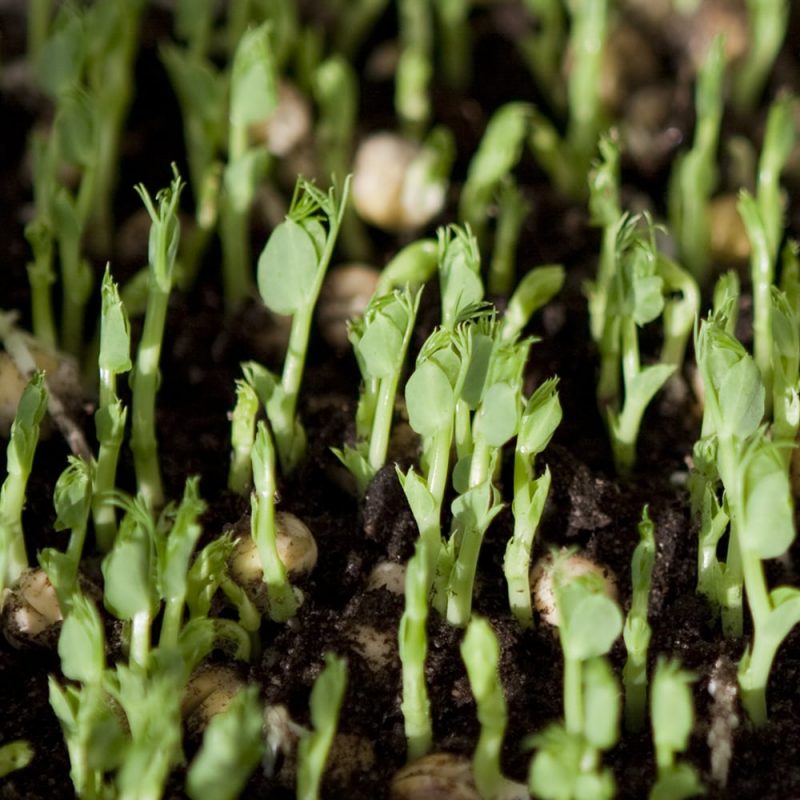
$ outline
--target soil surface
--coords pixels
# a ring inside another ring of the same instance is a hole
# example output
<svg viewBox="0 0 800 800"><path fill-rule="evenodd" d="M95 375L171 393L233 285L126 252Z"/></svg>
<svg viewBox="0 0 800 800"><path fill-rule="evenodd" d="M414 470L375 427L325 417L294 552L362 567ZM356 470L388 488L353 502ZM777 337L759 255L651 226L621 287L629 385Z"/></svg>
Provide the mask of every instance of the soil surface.
<svg viewBox="0 0 800 800"><path fill-rule="evenodd" d="M534 205L519 248L519 272L542 263L564 263L568 275L563 291L533 321L528 332L542 338L532 349L525 379L528 390L557 374L564 419L541 462L552 470L552 488L534 550L537 558L554 546L578 546L617 575L623 611L630 605L630 562L643 505L649 505L658 547L650 603L651 667L658 655L675 656L695 674L696 723L688 755L713 798L800 798L800 630L782 645L769 684L770 724L754 732L736 703L730 710L708 692L711 678L735 683L735 667L746 643L725 640L695 590L697 539L685 485L692 445L699 434L698 402L688 387L691 369L654 403L643 422L634 477L623 481L614 474L606 432L594 402L597 353L590 339L583 283L594 274L599 238L584 209L558 198L530 157L518 169L518 178ZM392 466L378 473L362 505L343 488L343 470L330 450L352 436L359 377L352 355L336 353L314 332L299 409L308 433L309 455L298 472L279 486L280 506L303 519L317 538L321 561L303 589L307 600L289 625L264 624L262 654L249 668L248 677L261 685L266 703L285 705L294 721L308 724L308 697L327 650L347 656L349 680L338 731L349 736L355 770L347 771L342 754L326 778L323 797L356 800L388 797L389 776L406 760L396 636L403 598L383 588L369 589L368 576L379 561L404 562L412 553L417 530ZM167 495L179 496L188 475L201 474L201 492L209 507L202 522L208 538L236 524L248 512L249 502L226 491L230 412L240 361L254 358L277 370L281 359L257 336L270 322L255 298L231 321L222 312L215 252L211 253L193 290L171 296L158 402L158 434ZM501 644L501 676L510 715L502 762L507 776L524 782L531 757L522 740L562 716L562 659L557 636L543 623L523 632L509 613L502 563L513 520L507 508L489 528L481 554L473 608L490 619ZM58 724L47 702L48 675L59 676L58 656L46 648L17 649L0 639L0 742L27 737L37 750L32 765L0 782L0 798L49 798L70 796L69 763ZM490 112L508 99L538 98L532 82L509 41L509 4L486 5L473 13L474 82L464 95L434 84L435 116L459 133L453 199ZM121 221L138 208L130 185L142 180L152 189L167 182L170 161L182 159L180 117L155 49L170 27L167 15L158 9L147 12L116 210ZM0 295L3 307L21 309L23 325L28 321L27 248L22 232L30 196L24 164L27 135L45 104L6 87L0 98L4 126L0 139ZM433 615L430 621L427 671L436 749L470 755L478 734L475 707L458 647L463 634ZM654 37L661 78L675 79L674 146L649 162L625 161L625 196L651 195L656 211L663 211L664 182L674 150L692 131L691 86L673 42ZM42 546L65 546L53 529L52 488L69 452L55 433L39 444L24 519L31 560ZM638 737L625 734L605 761L613 768L620 798L645 798L656 774L649 730ZM365 132L391 124L391 82L364 80L360 127ZM291 763L267 773L257 768L243 797L293 797ZM734 752L725 786L711 778L709 733L730 726ZM0 8L5 61L21 53L22 23L16 14ZM769 93L781 82L799 87L795 47L784 46ZM723 137L739 132L760 141L766 106L749 120L726 116ZM367 626L385 635L387 646L382 664L368 661L359 635ZM416 348L436 323L437 289L427 287ZM770 582L796 582L796 544L788 558L771 568ZM393 35L394 19L387 12L362 56ZM122 283L140 264L118 252L112 260L115 277ZM93 443L93 397L88 393L77 417ZM132 490L132 460L126 449L120 471L121 487ZM374 235L380 263L397 245L388 236ZM800 234L796 201L789 212L789 236ZM170 797L183 797L181 771L170 780ZM611 654L620 675L625 655L621 638ZM414 447L395 454L402 467L416 462ZM660 336L648 330L646 357L654 356ZM787 43L798 41L800 13L795 11ZM743 337L747 338L748 295L742 298ZM254 227L254 253L264 244L265 232ZM452 203L436 224L455 219ZM199 743L186 739L187 759Z"/></svg>

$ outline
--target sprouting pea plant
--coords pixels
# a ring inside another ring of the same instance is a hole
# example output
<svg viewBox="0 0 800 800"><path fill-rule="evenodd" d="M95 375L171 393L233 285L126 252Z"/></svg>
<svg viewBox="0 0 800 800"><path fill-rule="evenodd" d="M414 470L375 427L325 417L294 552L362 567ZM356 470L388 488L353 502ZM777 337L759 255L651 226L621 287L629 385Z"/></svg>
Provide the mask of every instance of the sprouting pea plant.
<svg viewBox="0 0 800 800"><path fill-rule="evenodd" d="M572 63L566 87L567 116L565 137L561 137L555 125L538 110L534 111L529 139L529 145L536 159L559 190L569 197L580 199L586 195L586 176L597 149L600 133L606 126L601 106L599 79L605 41L609 26L609 3L605 0L594 3L567 2L566 6L570 19L568 48L572 54ZM536 3L545 9L546 20L558 31L557 14L549 2ZM555 98L555 104L561 102L558 92Z"/></svg>
<svg viewBox="0 0 800 800"><path fill-rule="evenodd" d="M250 774L256 767L264 751L263 712L258 696L258 686L251 685L238 692L226 710L213 717L206 728L200 750L189 766L187 772L187 793L192 800L201 800L212 797L222 800L232 800L239 796Z"/></svg>
<svg viewBox="0 0 800 800"><path fill-rule="evenodd" d="M151 218L149 242L149 281L144 326L137 354L135 369L132 376L132 420L131 443L139 492L150 507L156 509L164 505L164 495L159 461L155 419L155 406L159 380L159 364L169 296L172 288L180 234L178 215L178 205L184 184L175 168L171 186L157 193L155 205L143 184L136 187Z"/></svg>
<svg viewBox="0 0 800 800"><path fill-rule="evenodd" d="M501 751L507 725L507 708L499 673L500 651L497 638L486 618L476 616L471 619L460 647L461 655L466 667L471 689L477 706L477 715L481 726L479 738L472 759L473 777L481 798L499 798L505 796L511 782L503 775L500 761Z"/></svg>
<svg viewBox="0 0 800 800"><path fill-rule="evenodd" d="M632 596L631 607L625 621L623 635L628 656L623 669L623 680L625 695L625 725L627 730L638 732L644 728L647 708L647 656L652 632L648 619L648 608L655 554L654 526L645 505L638 528L640 540L634 551L631 567L632 581Z"/></svg>
<svg viewBox="0 0 800 800"><path fill-rule="evenodd" d="M767 588L762 560L779 557L790 547L795 537L793 502L786 461L780 453L784 443L768 438L762 422L765 404L765 389L755 362L738 342L721 328L718 320L712 316L702 327L697 338L696 352L706 394L706 416L703 433L716 439L716 468L721 479L730 520L730 544L720 587L724 631L735 636L742 633L742 582L753 623L753 641L739 664L739 680L743 704L751 720L759 726L767 721L766 687L770 669L780 643L800 620L800 591L789 587Z"/></svg>
<svg viewBox="0 0 800 800"><path fill-rule="evenodd" d="M426 754L431 748L433 735L430 705L425 676L425 664L428 646L427 639L428 599L429 582L427 572L428 567L423 540L417 540L414 556L407 562L405 585L405 609L400 621L398 636L399 654L402 666L402 700L401 705L407 742L407 756L409 763Z"/></svg>
<svg viewBox="0 0 800 800"><path fill-rule="evenodd" d="M29 741L22 739L4 743L0 748L0 778L4 777L10 773L28 766L33 759L35 754Z"/></svg>
<svg viewBox="0 0 800 800"><path fill-rule="evenodd" d="M259 402L257 394L250 384L243 380L236 380L236 403L231 416L231 441L232 447L231 460L228 477L228 489L244 496L252 485L252 477L251 458L256 432L256 419L259 408Z"/></svg>
<svg viewBox="0 0 800 800"><path fill-rule="evenodd" d="M677 662L659 658L653 679L650 702L652 731L656 754L658 778L649 795L650 800L683 800L703 794L704 788L691 765L676 761L676 755L685 751L694 725L694 712L690 684L694 678L692 674L682 670Z"/></svg>
<svg viewBox="0 0 800 800"><path fill-rule="evenodd" d="M116 533L116 511L110 497L116 487L117 464L125 432L127 409L117 395L117 376L129 371L132 367L130 356L130 332L126 309L119 296L118 290L107 267L103 278L101 300L100 350L98 356L99 378L99 402L95 417L95 426L99 448L94 476L93 495L93 518L96 542L100 552L107 552L110 548Z"/></svg>
<svg viewBox="0 0 800 800"><path fill-rule="evenodd" d="M559 0L525 0L524 6L537 23L533 30L520 39L519 47L529 69L551 110L562 113L566 106L566 88L563 81L562 66L563 55L567 50L567 22L564 4Z"/></svg>
<svg viewBox="0 0 800 800"><path fill-rule="evenodd" d="M535 459L547 446L562 418L562 412L557 389L558 379L554 378L543 383L529 399L522 413L516 443L514 459L514 496L512 506L514 521L514 531L506 549L504 561L504 571L508 587L509 602L512 612L522 627L528 628L533 625L530 578L530 561L534 539L549 491L551 479L548 467L537 479L535 475Z"/></svg>
<svg viewBox="0 0 800 800"><path fill-rule="evenodd" d="M512 176L508 174L499 187L497 202L498 208L494 245L489 266L488 289L490 294L496 296L507 296L512 292L515 276L517 251L520 237L525 221L533 208Z"/></svg>
<svg viewBox="0 0 800 800"><path fill-rule="evenodd" d="M397 389L416 318L421 292L395 290L391 294L374 296L365 310L363 317L349 324L349 335L362 375L362 381L356 419L356 446L333 451L354 476L359 494L363 495L370 481L386 461Z"/></svg>
<svg viewBox="0 0 800 800"><path fill-rule="evenodd" d="M251 365L255 389L265 407L274 435L281 467L287 473L298 465L305 452L306 441L303 427L296 413L297 400L303 373L314 307L333 253L349 190L349 178L345 180L341 193L335 185L325 194L311 183L301 178L296 183L295 191L287 217L271 234L258 262L258 287L264 303L276 314L292 314L292 327L281 379L258 365Z"/></svg>
<svg viewBox="0 0 800 800"><path fill-rule="evenodd" d="M791 153L797 134L792 116L793 98L785 97L771 105L758 172L758 185L755 198L746 191L741 193L738 205L739 213L746 227L751 246L751 272L753 291L753 322L754 356L766 389L766 412L770 413L772 401L773 363L772 289L774 283L779 246L783 231L783 201L780 184L780 175Z"/></svg>
<svg viewBox="0 0 800 800"><path fill-rule="evenodd" d="M274 498L276 487L275 450L267 427L263 422L259 422L254 446L252 452L253 483L255 490L251 496L251 526L252 536L257 548L263 572L263 577L267 592L270 617L276 621L285 621L294 615L298 606L298 602L288 578L286 569L278 554L275 521Z"/></svg>
<svg viewBox="0 0 800 800"><path fill-rule="evenodd" d="M615 796L616 785L612 771L602 765L600 758L602 751L612 748L618 739L620 705L617 681L607 660L602 657L593 657L585 663L583 682L585 713L584 724L582 730L570 730L568 726L557 724L550 725L542 732L527 739L525 744L538 748L529 769L529 787L532 795L543 800L608 800Z"/></svg>
<svg viewBox="0 0 800 800"><path fill-rule="evenodd" d="M712 43L705 63L698 76L695 99L697 119L692 148L678 157L673 166L668 195L670 227L678 242L680 259L701 286L708 282L710 234L706 210L717 180L715 164L723 109L723 82L725 67L724 38L719 34Z"/></svg>
<svg viewBox="0 0 800 800"><path fill-rule="evenodd" d="M397 3L401 51L397 66L394 102L398 118L402 121L408 135L413 138L420 138L427 127L431 114L431 103L429 95L429 86L433 73L433 27L432 10L427 0L401 0Z"/></svg>
<svg viewBox="0 0 800 800"><path fill-rule="evenodd" d="M310 705L312 730L303 735L298 745L297 790L297 800L318 800L323 772L338 724L340 711L345 691L347 679L347 661L329 653L325 657L325 667L315 681L311 692Z"/></svg>
<svg viewBox="0 0 800 800"><path fill-rule="evenodd" d="M34 456L38 442L40 425L47 409L47 393L42 372L35 372L22 394L11 430L7 450L7 473L0 491L0 594L14 583L28 566L22 520L22 512L24 507L27 483L31 473Z"/></svg>
<svg viewBox="0 0 800 800"><path fill-rule="evenodd" d="M619 154L614 138L600 140L601 159L592 176L590 205L594 221L603 227L603 240L596 281L587 285L592 335L598 343L601 361L597 392L598 404L607 419L615 464L619 472L628 473L634 466L636 440L645 410L657 392L682 364L687 343L699 305L699 290L688 273L656 249L654 228L648 216L643 219L622 212L619 203ZM663 318L664 337L658 364L641 367L638 329L659 317Z"/></svg>
<svg viewBox="0 0 800 800"><path fill-rule="evenodd" d="M749 21L748 27L750 48L734 76L732 98L739 111L743 113L751 112L764 88L770 70L787 32L791 5L787 0L748 0L747 4Z"/></svg>
<svg viewBox="0 0 800 800"><path fill-rule="evenodd" d="M438 268L439 258L438 240L423 238L415 241L398 251L381 271L376 289L376 294L381 295L388 294L395 289L401 289L407 286L412 289L418 288L432 278Z"/></svg>

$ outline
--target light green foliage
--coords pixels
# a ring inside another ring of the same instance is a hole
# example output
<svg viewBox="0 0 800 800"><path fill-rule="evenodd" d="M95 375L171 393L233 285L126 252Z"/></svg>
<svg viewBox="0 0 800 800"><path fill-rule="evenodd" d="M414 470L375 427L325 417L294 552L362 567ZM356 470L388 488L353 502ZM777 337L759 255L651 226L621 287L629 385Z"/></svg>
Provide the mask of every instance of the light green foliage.
<svg viewBox="0 0 800 800"><path fill-rule="evenodd" d="M631 567L632 583L632 600L630 610L626 618L623 633L627 654L627 658L623 671L623 679L625 691L625 718L626 730L639 731L643 729L646 718L647 666L647 655L652 632L648 620L648 607L655 553L654 526L648 515L648 509L645 505L642 514L642 519L638 526L640 539L634 551Z"/></svg>
<svg viewBox="0 0 800 800"><path fill-rule="evenodd" d="M432 725L429 700L425 678L425 664L427 653L427 631L429 578L424 542L420 539L416 544L414 556L407 562L405 584L405 609L400 621L398 639L399 656L402 664L402 700L401 705L407 742L407 758L410 763L430 751L432 743Z"/></svg>
<svg viewBox="0 0 800 800"><path fill-rule="evenodd" d="M170 186L157 194L155 204L144 186L140 184L136 188L151 219L148 250L149 277L147 303L144 325L137 355L135 370L132 377L132 424L131 447L133 451L138 490L150 507L156 509L165 504L160 468L155 423L155 403L159 380L159 363L169 297L173 283L175 264L180 236L178 205L184 184L174 167L174 178Z"/></svg>
<svg viewBox="0 0 800 800"><path fill-rule="evenodd" d="M93 602L79 592L73 596L59 636L58 649L62 672L66 678L85 684L97 684L101 682L106 667L104 630L102 621Z"/></svg>
<svg viewBox="0 0 800 800"><path fill-rule="evenodd" d="M556 557L553 567L553 582L559 619L559 636L564 656L564 701L566 730L572 734L581 734L588 723L585 711L584 682L584 661L606 655L622 631L623 625L622 615L616 603L605 594L605 580L595 572L568 578L561 560L569 556Z"/></svg>
<svg viewBox="0 0 800 800"><path fill-rule="evenodd" d="M11 586L28 566L22 522L22 512L24 507L27 482L31 472L34 454L38 443L40 425L47 407L48 397L44 381L44 372L35 372L22 394L11 429L6 458L6 476L0 491L0 591Z"/></svg>
<svg viewBox="0 0 800 800"><path fill-rule="evenodd" d="M33 759L35 754L33 747L27 740L16 740L3 744L0 748L0 778L4 777L10 773L28 766Z"/></svg>
<svg viewBox="0 0 800 800"><path fill-rule="evenodd" d="M347 681L347 665L346 661L329 652L325 657L325 667L316 679L311 692L310 707L313 729L302 736L298 745L297 788L297 800L318 800L322 776L338 723L339 715Z"/></svg>
<svg viewBox="0 0 800 800"><path fill-rule="evenodd" d="M408 286L413 289L418 287L427 282L436 272L438 265L438 242L432 239L419 239L399 250L385 266L381 272L375 294L388 294L394 289Z"/></svg>
<svg viewBox="0 0 800 800"><path fill-rule="evenodd" d="M518 337L534 313L545 306L562 288L565 276L564 269L561 265L543 265L530 270L519 282L508 302L502 321L500 336L507 341Z"/></svg>
<svg viewBox="0 0 800 800"><path fill-rule="evenodd" d="M249 776L260 760L264 747L262 730L263 714L258 695L258 686L250 685L235 696L226 710L214 716L209 723L204 734L202 746L187 770L187 793L192 800L234 800L244 787Z"/></svg>
<svg viewBox="0 0 800 800"><path fill-rule="evenodd" d="M480 274L480 256L477 240L468 227L451 226L438 231L439 248L439 273L440 279L443 327L452 330L459 321L472 309L483 300L484 289Z"/></svg>
<svg viewBox="0 0 800 800"><path fill-rule="evenodd" d="M747 27L748 31L749 50L734 76L732 99L740 113L751 113L757 103L766 83L769 74L787 31L791 7L791 3L786 0L747 0L749 23Z"/></svg>
<svg viewBox="0 0 800 800"><path fill-rule="evenodd" d="M725 66L724 39L719 34L712 43L705 63L698 76L695 99L697 119L692 148L676 160L671 174L668 198L670 226L678 242L681 261L701 286L707 282L709 266L709 228L707 218L707 207L716 183L716 158L723 107L723 82Z"/></svg>
<svg viewBox="0 0 800 800"><path fill-rule="evenodd" d="M800 399L797 394L800 383L800 326L796 312L785 293L773 286L770 295L771 302L773 390L773 415L772 434L775 442L786 443L793 442L800 426ZM782 451L784 463L788 470L791 457L791 447L785 447Z"/></svg>
<svg viewBox="0 0 800 800"><path fill-rule="evenodd" d="M258 288L264 302L273 312L292 315L291 333L281 379L262 369L260 373L261 392L255 387L266 409L274 434L281 467L287 473L297 466L305 452L305 432L296 414L297 399L302 378L314 309L333 251L347 202L350 180L346 180L340 192L335 185L325 194L306 180L299 178L287 217L272 233L258 260Z"/></svg>
<svg viewBox="0 0 800 800"><path fill-rule="evenodd" d="M529 399L522 413L516 442L514 466L514 497L512 507L514 519L514 533L507 546L504 561L504 571L507 582L510 607L521 626L525 628L531 627L533 623L530 580L530 560L534 539L549 490L551 479L548 467L540 477L535 478L535 457L546 448L562 417L562 412L557 389L558 379L554 378L544 382Z"/></svg>
<svg viewBox="0 0 800 800"><path fill-rule="evenodd" d="M472 766L476 786L482 798L495 798L500 796L505 780L502 773L500 761L501 750L507 724L506 702L499 676L499 664L500 652L497 639L488 621L476 615L470 622L460 647L461 655L466 667L471 689L477 706L477 715L481 727L480 734L473 756Z"/></svg>
<svg viewBox="0 0 800 800"><path fill-rule="evenodd" d="M489 269L488 288L490 294L497 296L508 296L512 290L516 273L516 259L518 242L524 223L532 208L512 176L508 175L501 183L498 193L498 218L494 245Z"/></svg>
<svg viewBox="0 0 800 800"><path fill-rule="evenodd" d="M257 548L261 564L269 602L269 614L273 620L283 622L293 617L299 605L288 578L286 569L278 554L274 504L274 497L276 489L275 468L275 452L269 432L265 424L260 421L257 426L256 438L251 454L254 491L251 497L251 534Z"/></svg>
<svg viewBox="0 0 800 800"><path fill-rule="evenodd" d="M505 104L495 111L487 126L477 150L473 156L468 169L467 178L461 193L458 218L473 229L479 241L483 242L485 238L489 206L493 201L495 194L520 159L530 126L531 108L529 104L520 102Z"/></svg>
<svg viewBox="0 0 800 800"><path fill-rule="evenodd" d="M241 495L245 495L250 487L251 483L251 453L255 439L256 418L259 405L258 397L255 391L246 381L236 380L236 403L231 418L231 442L232 446L231 461L228 477L228 489Z"/></svg>
<svg viewBox="0 0 800 800"><path fill-rule="evenodd" d="M397 388L415 323L421 292L395 290L389 295L374 295L360 319L350 323L349 335L362 376L362 381L356 419L356 446L333 451L354 476L359 494L363 496L370 481L385 462L388 450Z"/></svg>
<svg viewBox="0 0 800 800"><path fill-rule="evenodd" d="M658 771L658 779L649 796L651 800L661 800L690 798L704 793L704 789L691 765L676 763L676 756L686 750L694 723L694 713L690 685L694 678L692 674L682 670L677 661L667 661L660 657L656 667L651 694L651 719Z"/></svg>
<svg viewBox="0 0 800 800"><path fill-rule="evenodd" d="M407 134L413 138L420 138L428 124L431 113L431 104L428 91L433 71L432 57L433 53L433 24L432 11L428 0L397 0L399 37L401 50L396 72L394 103L397 115L403 124Z"/></svg>

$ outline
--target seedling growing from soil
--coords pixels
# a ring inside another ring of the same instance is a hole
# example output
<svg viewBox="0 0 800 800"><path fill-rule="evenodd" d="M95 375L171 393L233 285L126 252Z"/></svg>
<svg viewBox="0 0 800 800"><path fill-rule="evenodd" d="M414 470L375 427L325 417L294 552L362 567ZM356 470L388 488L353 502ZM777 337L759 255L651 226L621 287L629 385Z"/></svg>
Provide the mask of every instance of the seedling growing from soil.
<svg viewBox="0 0 800 800"><path fill-rule="evenodd" d="M432 9L426 0L398 0L398 22L401 53L396 70L395 99L395 109L408 135L413 138L419 138L427 127L431 114L431 105L428 93L433 70L432 56L433 50L433 28Z"/></svg>
<svg viewBox="0 0 800 800"><path fill-rule="evenodd" d="M305 432L296 414L297 399L302 378L314 309L334 248L347 201L350 179L346 179L340 195L335 185L325 194L303 178L299 178L287 218L273 231L258 261L258 285L263 301L276 314L292 314L292 327L281 379L260 367L258 385L254 386L266 410L273 432L282 469L288 473L298 465L305 452L306 443Z"/></svg>
<svg viewBox="0 0 800 800"><path fill-rule="evenodd" d="M625 692L625 725L627 730L638 731L643 730L646 719L647 683L647 656L652 632L648 619L648 607L655 553L654 526L649 517L646 505L639 526L640 541L634 551L631 568L632 578L632 598L631 607L625 621L623 636L628 656L623 669L623 680Z"/></svg>
<svg viewBox="0 0 800 800"><path fill-rule="evenodd" d="M417 542L414 556L407 562L405 584L405 610L401 618L398 635L399 654L402 665L402 700L401 707L404 717L408 762L414 761L429 752L432 744L432 725L429 700L425 677L425 663L427 652L428 589L430 584L427 573L427 561L422 539Z"/></svg>
<svg viewBox="0 0 800 800"><path fill-rule="evenodd" d="M110 497L116 486L117 463L124 436L127 417L127 410L117 395L116 380L118 375L129 371L132 366L130 356L130 334L127 314L107 266L103 279L101 301L100 349L98 358L99 374L99 404L95 416L95 426L99 449L94 475L93 494L93 517L97 547L102 552L108 552L116 534L116 512Z"/></svg>
<svg viewBox="0 0 800 800"><path fill-rule="evenodd" d="M533 796L545 800L610 800L615 794L615 781L610 769L601 767L600 752L612 748L619 737L619 689L611 667L604 657L592 657L586 664L583 689L586 713L583 730L573 731L559 724L551 725L542 732L526 739L527 744L538 748L530 766L529 787Z"/></svg>
<svg viewBox="0 0 800 800"><path fill-rule="evenodd" d="M228 477L228 489L241 495L246 494L252 484L251 476L252 472L251 457L253 446L255 441L256 419L259 407L258 396L250 384L243 380L236 380L236 403L231 416L231 441L232 447L231 462Z"/></svg>
<svg viewBox="0 0 800 800"><path fill-rule="evenodd" d="M460 647L461 655L466 667L471 689L477 706L477 715L481 727L472 762L474 780L481 797L490 800L514 795L510 781L503 776L500 760L502 745L507 723L506 703L498 673L500 653L497 639L488 621L481 617L472 617Z"/></svg>
<svg viewBox="0 0 800 800"><path fill-rule="evenodd" d="M748 28L750 48L735 75L732 94L733 100L741 114L752 112L766 83L769 72L785 37L788 26L791 4L786 0L747 0L749 22Z"/></svg>
<svg viewBox="0 0 800 800"><path fill-rule="evenodd" d="M206 800L211 797L217 800L234 800L244 787L249 776L258 763L264 750L263 723L263 713L258 696L258 686L251 685L237 693L226 710L213 717L205 731L201 748L187 770L187 793L192 800Z"/></svg>
<svg viewBox="0 0 800 800"><path fill-rule="evenodd" d="M559 265L544 265L530 270L519 282L509 300L502 318L500 337L506 341L515 340L522 332L535 312L546 305L562 288L565 276L564 268Z"/></svg>
<svg viewBox="0 0 800 800"><path fill-rule="evenodd" d="M325 667L315 681L311 691L310 710L313 729L303 735L298 745L297 788L297 800L318 800L320 787L323 773L338 724L339 715L347 681L347 665L346 661L329 652L325 657Z"/></svg>
<svg viewBox="0 0 800 800"><path fill-rule="evenodd" d="M0 746L0 778L4 777L10 773L28 766L33 759L35 754L31 744L26 740L19 739Z"/></svg>
<svg viewBox="0 0 800 800"><path fill-rule="evenodd" d="M533 543L550 486L551 478L548 467L540 477L535 478L535 457L546 448L562 417L562 412L557 390L558 379L554 378L545 382L529 399L522 414L516 444L514 460L514 497L512 507L514 518L514 532L506 549L504 564L510 607L521 626L527 628L533 626L530 577L530 560Z"/></svg>
<svg viewBox="0 0 800 800"><path fill-rule="evenodd" d="M676 762L676 756L686 750L694 722L693 702L689 685L695 679L692 674L680 669L678 663L660 658L657 664L651 692L651 720L658 772L658 778L649 795L650 800L683 800L703 794L704 788L690 764Z"/></svg>
<svg viewBox="0 0 800 800"><path fill-rule="evenodd" d="M707 283L709 266L709 228L707 216L708 204L716 183L716 158L723 107L723 82L725 66L724 39L717 35L711 46L705 63L698 76L695 99L697 118L692 148L676 160L672 171L668 196L670 227L678 242L681 260L701 286Z"/></svg>
<svg viewBox="0 0 800 800"><path fill-rule="evenodd" d="M530 204L512 176L508 175L501 185L498 194L498 218L491 261L489 267L488 290L491 295L500 296L508 296L512 291L515 277L517 248L523 225L532 208Z"/></svg>
<svg viewBox="0 0 800 800"><path fill-rule="evenodd" d="M291 618L297 610L298 603L288 578L287 571L278 553L276 534L274 499L276 489L275 476L275 452L268 429L263 422L259 422L252 457L253 482L255 490L251 498L251 526L252 536L257 548L263 572L263 579L267 589L269 613L272 619L283 622Z"/></svg>
<svg viewBox="0 0 800 800"><path fill-rule="evenodd" d="M362 318L350 324L349 335L362 376L362 381L356 419L356 446L334 451L355 478L359 494L363 496L370 481L385 462L387 456L397 388L414 327L421 292L395 290L392 294L373 296Z"/></svg>
<svg viewBox="0 0 800 800"><path fill-rule="evenodd" d="M459 219L470 226L481 243L485 242L489 207L503 182L520 159L529 129L532 110L528 103L509 103L496 110L486 128L479 146L469 165L467 178L460 196Z"/></svg>
<svg viewBox="0 0 800 800"><path fill-rule="evenodd" d="M27 483L30 476L35 452L38 442L40 425L47 407L47 392L44 385L44 373L36 372L26 387L19 404L7 448L7 473L0 492L0 596L9 587L15 583L28 565L22 521L22 512L24 507Z"/></svg>
<svg viewBox="0 0 800 800"><path fill-rule="evenodd" d="M133 451L138 490L150 508L158 509L165 503L159 462L155 420L155 403L159 380L159 363L169 298L172 287L180 233L178 217L178 204L184 184L175 169L175 176L170 186L157 194L155 204L144 186L140 184L136 188L152 220L149 239L149 276L147 302L144 324L132 380L132 422L131 447Z"/></svg>

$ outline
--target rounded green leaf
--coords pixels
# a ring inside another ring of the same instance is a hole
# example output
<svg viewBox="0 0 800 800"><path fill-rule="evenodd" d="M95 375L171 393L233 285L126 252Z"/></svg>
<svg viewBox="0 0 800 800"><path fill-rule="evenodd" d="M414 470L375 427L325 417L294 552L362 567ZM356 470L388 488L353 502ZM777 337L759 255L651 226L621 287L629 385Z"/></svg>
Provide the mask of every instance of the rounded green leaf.
<svg viewBox="0 0 800 800"><path fill-rule="evenodd" d="M563 629L564 652L569 658L581 661L608 653L615 641L622 631L623 621L621 612L617 604L604 594L590 594L577 604L567 620L567 624Z"/></svg>
<svg viewBox="0 0 800 800"><path fill-rule="evenodd" d="M433 362L429 360L419 365L406 384L405 393L410 426L421 436L432 436L440 429L449 424L453 417L455 400L453 390L446 374Z"/></svg>
<svg viewBox="0 0 800 800"><path fill-rule="evenodd" d="M489 445L493 447L500 447L513 437L517 430L518 424L518 411L519 407L517 391L509 383L497 383L490 387L484 396L479 413L479 431Z"/></svg>
<svg viewBox="0 0 800 800"><path fill-rule="evenodd" d="M724 431L743 439L751 435L759 426L764 414L764 403L765 391L758 367L750 356L744 355L729 368L721 378L718 393Z"/></svg>
<svg viewBox="0 0 800 800"><path fill-rule="evenodd" d="M403 331L399 330L392 318L384 314L377 314L366 326L362 336L356 347L370 377L383 378L391 377L399 368L398 359L402 355Z"/></svg>
<svg viewBox="0 0 800 800"><path fill-rule="evenodd" d="M318 269L318 258L316 248L309 235L302 226L289 219L287 219L274 229L259 259L257 279L259 291L264 302L273 312L280 314L290 314L303 307L306 303Z"/></svg>

